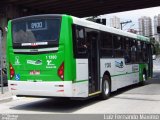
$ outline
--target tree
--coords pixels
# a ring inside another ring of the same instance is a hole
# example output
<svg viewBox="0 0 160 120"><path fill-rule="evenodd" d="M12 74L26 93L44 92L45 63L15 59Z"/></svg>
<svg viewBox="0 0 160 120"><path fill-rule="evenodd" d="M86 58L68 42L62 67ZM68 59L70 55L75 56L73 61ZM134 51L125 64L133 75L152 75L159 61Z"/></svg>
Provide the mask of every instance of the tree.
<svg viewBox="0 0 160 120"><path fill-rule="evenodd" d="M152 44L154 45L155 49L157 55L160 54L160 45L158 41L156 41L154 37L151 37L150 39Z"/></svg>

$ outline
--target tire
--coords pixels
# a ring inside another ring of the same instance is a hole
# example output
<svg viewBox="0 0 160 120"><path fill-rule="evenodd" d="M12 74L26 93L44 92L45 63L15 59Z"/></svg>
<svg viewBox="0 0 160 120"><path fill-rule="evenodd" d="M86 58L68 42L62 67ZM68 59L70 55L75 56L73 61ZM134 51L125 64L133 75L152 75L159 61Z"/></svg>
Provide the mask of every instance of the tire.
<svg viewBox="0 0 160 120"><path fill-rule="evenodd" d="M111 84L110 79L108 75L104 75L103 77L102 84L102 91L101 96L100 96L102 100L105 100L109 98L111 93L111 86L110 82Z"/></svg>

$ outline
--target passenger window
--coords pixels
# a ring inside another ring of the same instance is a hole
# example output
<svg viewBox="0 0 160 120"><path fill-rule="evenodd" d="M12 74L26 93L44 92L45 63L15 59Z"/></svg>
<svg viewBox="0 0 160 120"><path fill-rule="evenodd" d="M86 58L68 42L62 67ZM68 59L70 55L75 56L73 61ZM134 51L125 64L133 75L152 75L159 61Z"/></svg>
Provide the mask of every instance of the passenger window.
<svg viewBox="0 0 160 120"><path fill-rule="evenodd" d="M114 56L117 57L123 57L123 48L122 50L123 37L119 36L114 35L116 36L113 37L114 51Z"/></svg>
<svg viewBox="0 0 160 120"><path fill-rule="evenodd" d="M125 38L124 43L124 53L125 63L131 63L131 53L130 46L130 42L129 38Z"/></svg>
<svg viewBox="0 0 160 120"><path fill-rule="evenodd" d="M101 32L100 43L101 46L100 47L101 50L100 53L102 57L113 57L113 51L112 38L112 34L104 32Z"/></svg>
<svg viewBox="0 0 160 120"><path fill-rule="evenodd" d="M141 43L142 42L138 41L137 46L137 58L138 62L142 62L142 50Z"/></svg>
<svg viewBox="0 0 160 120"><path fill-rule="evenodd" d="M146 43L142 42L141 48L142 46L142 58L143 62L147 62L148 59L147 54L147 47Z"/></svg>
<svg viewBox="0 0 160 120"><path fill-rule="evenodd" d="M136 41L135 40L131 40L131 59L132 63L135 63L136 61L136 52L137 50L136 45Z"/></svg>
<svg viewBox="0 0 160 120"><path fill-rule="evenodd" d="M112 49L112 35L108 33L102 32L101 37L101 44L102 48L105 48Z"/></svg>

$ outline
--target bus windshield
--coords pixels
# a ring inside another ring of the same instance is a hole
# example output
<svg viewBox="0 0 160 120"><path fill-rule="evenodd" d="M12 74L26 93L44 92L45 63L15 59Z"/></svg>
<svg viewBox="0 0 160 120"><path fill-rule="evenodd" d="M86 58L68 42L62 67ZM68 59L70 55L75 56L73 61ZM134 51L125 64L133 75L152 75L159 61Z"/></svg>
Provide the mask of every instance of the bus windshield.
<svg viewBox="0 0 160 120"><path fill-rule="evenodd" d="M54 42L58 43L59 34L60 30L60 19L25 19L23 21L17 20L13 21L12 24L13 44L20 43L25 43L48 42Z"/></svg>

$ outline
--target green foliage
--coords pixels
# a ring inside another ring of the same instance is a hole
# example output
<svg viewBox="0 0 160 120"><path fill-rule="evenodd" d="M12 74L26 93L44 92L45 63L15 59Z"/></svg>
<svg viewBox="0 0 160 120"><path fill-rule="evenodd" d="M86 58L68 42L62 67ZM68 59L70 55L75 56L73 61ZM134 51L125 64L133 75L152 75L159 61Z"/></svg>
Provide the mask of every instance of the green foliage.
<svg viewBox="0 0 160 120"><path fill-rule="evenodd" d="M160 54L160 43L159 42L154 39L156 38L151 37L153 38L150 38L152 44L154 45L155 49L157 55Z"/></svg>

